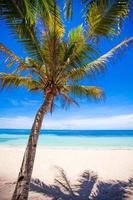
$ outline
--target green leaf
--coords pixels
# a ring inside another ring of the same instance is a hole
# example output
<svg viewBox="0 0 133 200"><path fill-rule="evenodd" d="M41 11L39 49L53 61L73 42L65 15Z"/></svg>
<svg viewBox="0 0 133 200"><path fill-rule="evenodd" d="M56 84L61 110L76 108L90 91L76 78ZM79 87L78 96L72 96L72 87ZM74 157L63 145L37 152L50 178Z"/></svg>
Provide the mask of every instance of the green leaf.
<svg viewBox="0 0 133 200"><path fill-rule="evenodd" d="M4 52L4 55L8 56L7 57L5 60L6 66L9 67L13 66L14 63L18 63L22 65L25 65L25 62L19 57L14 53L2 44L0 42L0 52Z"/></svg>
<svg viewBox="0 0 133 200"><path fill-rule="evenodd" d="M33 1L27 0L18 0L20 1L14 0L7 1L5 0L1 0L0 3L0 18L6 20L7 25L9 26L12 33L18 40L18 41L23 43L24 44L27 51L31 56L41 61L40 62L44 61L43 60L41 53L41 48L40 50L39 42L36 35L36 16L35 7L36 5L34 0Z"/></svg>
<svg viewBox="0 0 133 200"><path fill-rule="evenodd" d="M72 0L65 0L64 12L65 18L70 20L72 16L72 8L73 10L72 6L73 2Z"/></svg>
<svg viewBox="0 0 133 200"><path fill-rule="evenodd" d="M75 44L74 43L69 46L68 47L65 53L64 57L64 61L68 61L66 60L72 55L74 47L75 47Z"/></svg>
<svg viewBox="0 0 133 200"><path fill-rule="evenodd" d="M88 74L93 75L94 75L95 72L100 72L104 70L107 64L113 60L117 59L124 54L121 54L130 46L132 46L133 42L133 37L132 37L123 41L115 47L113 48L109 51L103 55L93 61L89 63L84 66L81 65L79 68L75 69L75 68L71 70L68 74L69 79L71 79L73 81L81 80L82 78Z"/></svg>
<svg viewBox="0 0 133 200"><path fill-rule="evenodd" d="M40 91L43 90L43 85L39 84L41 83L36 80L32 79L33 78L28 76L22 77L18 75L12 74L0 73L0 83L1 83L0 85L2 88L14 86L14 87L23 86L27 88L27 89L31 91L36 90Z"/></svg>
<svg viewBox="0 0 133 200"><path fill-rule="evenodd" d="M101 99L103 96L103 90L101 88L94 86L88 86L74 85L70 85L72 86L67 86L70 92L76 96L80 97L84 97L85 96L91 98L89 97L96 99Z"/></svg>
<svg viewBox="0 0 133 200"><path fill-rule="evenodd" d="M86 13L88 19L89 27L89 36L100 36L100 35L104 36L108 36L119 35L121 30L121 23L123 18L127 17L127 16L129 12L129 7L128 0L95 0L90 4L89 2L89 6L88 9Z"/></svg>

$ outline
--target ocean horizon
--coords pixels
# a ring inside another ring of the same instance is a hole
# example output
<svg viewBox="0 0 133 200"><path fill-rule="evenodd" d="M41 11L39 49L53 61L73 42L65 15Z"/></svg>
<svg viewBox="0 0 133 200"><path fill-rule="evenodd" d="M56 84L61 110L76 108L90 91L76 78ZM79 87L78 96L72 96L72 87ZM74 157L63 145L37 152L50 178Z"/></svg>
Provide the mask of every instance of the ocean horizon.
<svg viewBox="0 0 133 200"><path fill-rule="evenodd" d="M42 130L39 139L38 145L42 147L51 148L81 148L102 149L133 149L133 130ZM28 136L30 132L30 129L0 129L0 146L19 147L27 146L26 145L28 140Z"/></svg>

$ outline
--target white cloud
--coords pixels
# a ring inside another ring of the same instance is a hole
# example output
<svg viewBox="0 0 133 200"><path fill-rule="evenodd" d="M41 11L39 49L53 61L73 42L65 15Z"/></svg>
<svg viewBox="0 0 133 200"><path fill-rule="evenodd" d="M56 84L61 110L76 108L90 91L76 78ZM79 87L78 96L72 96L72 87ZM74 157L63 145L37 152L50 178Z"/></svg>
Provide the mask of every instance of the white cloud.
<svg viewBox="0 0 133 200"><path fill-rule="evenodd" d="M24 129L27 128L31 128L32 122L33 124L33 119L28 117L14 117L16 118L12 117L12 118L3 117L1 118L0 119L0 128L14 128L18 129L16 128L20 129L18 128L22 129L20 128Z"/></svg>
<svg viewBox="0 0 133 200"><path fill-rule="evenodd" d="M28 106L32 106L32 107L37 105L40 104L40 101L36 100L32 100L31 98L31 100L24 98L26 99L21 100L11 99L10 101L13 106L24 106L22 107Z"/></svg>
<svg viewBox="0 0 133 200"><path fill-rule="evenodd" d="M49 119L44 119L43 125L42 128L47 129L89 129L95 129L93 130L100 129L133 129L133 114L124 114L126 115L121 115L106 117L88 118L79 118L78 116L78 119L73 117L74 118L64 119L58 119L58 120L53 118ZM21 117L11 118L0 118L0 128L31 128L33 120L33 118L27 117L23 117L19 116Z"/></svg>

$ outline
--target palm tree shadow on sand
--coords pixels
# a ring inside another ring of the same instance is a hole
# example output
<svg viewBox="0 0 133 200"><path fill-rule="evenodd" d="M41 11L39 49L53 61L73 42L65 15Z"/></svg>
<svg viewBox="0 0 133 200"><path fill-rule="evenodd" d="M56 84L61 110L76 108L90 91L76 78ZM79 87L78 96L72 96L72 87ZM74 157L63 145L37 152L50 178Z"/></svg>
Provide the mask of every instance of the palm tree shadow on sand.
<svg viewBox="0 0 133 200"><path fill-rule="evenodd" d="M133 178L130 178L127 182L121 181L114 181L104 182L99 180L97 174L93 172L89 171L85 171L79 178L76 182L75 184L72 184L66 174L64 170L60 168L58 168L59 172L59 176L55 179L55 184L51 185L47 185L43 182L38 179L32 179L30 187L30 190L39 193L43 194L45 197L49 197L53 200L129 200L133 199Z"/></svg>

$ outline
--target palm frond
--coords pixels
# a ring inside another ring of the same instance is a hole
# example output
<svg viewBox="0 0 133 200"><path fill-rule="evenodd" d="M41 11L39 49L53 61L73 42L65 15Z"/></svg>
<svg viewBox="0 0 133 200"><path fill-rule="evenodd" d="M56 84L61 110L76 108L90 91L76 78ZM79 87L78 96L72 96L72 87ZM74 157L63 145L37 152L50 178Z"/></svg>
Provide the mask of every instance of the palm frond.
<svg viewBox="0 0 133 200"><path fill-rule="evenodd" d="M42 21L44 26L43 29L43 35L49 37L47 38L51 37L51 38L56 36L57 37L62 38L64 34L64 28L60 14L60 10L58 5L56 1L54 0L39 0L38 6L37 10L39 9L40 12L38 14L38 10L37 13L37 15L41 21Z"/></svg>
<svg viewBox="0 0 133 200"><path fill-rule="evenodd" d="M133 37L132 37L130 38L129 38L123 41L115 47L110 50L110 51L106 53L102 56L90 63L86 66L86 71L88 70L92 71L96 71L103 70L105 67L108 61L110 61L112 59L116 58L116 54L118 58L119 57L120 57L126 48L127 48L131 45L133 44Z"/></svg>
<svg viewBox="0 0 133 200"><path fill-rule="evenodd" d="M41 79L46 79L46 70L45 66L41 65L31 58L27 57L26 56L25 63L27 64L23 65L19 65L16 69L15 72L20 73L27 70L31 72L29 73L32 73L39 76Z"/></svg>
<svg viewBox="0 0 133 200"><path fill-rule="evenodd" d="M64 34L64 27L61 18L60 14L60 10L56 1L50 0L49 2L48 0L48 5L49 3L51 8L52 6L52 14L45 16L45 14L47 13L43 12L43 8L41 4L40 4L39 8L40 12L38 15L41 21L43 22L44 28L42 36L42 40L41 45L44 61L48 77L49 76L54 76L56 72L57 67L61 65L61 62L63 62L62 55L63 45L63 41L61 44L61 40ZM44 0L40 0L40 2L42 1L42 4L47 2L47 1L45 2ZM50 14L50 9L49 12Z"/></svg>
<svg viewBox="0 0 133 200"><path fill-rule="evenodd" d="M78 106L79 106L78 102L73 98L68 95L64 92L61 92L62 102L62 108L66 108L72 104L74 104Z"/></svg>
<svg viewBox="0 0 133 200"><path fill-rule="evenodd" d="M115 47L108 52L103 55L100 57L89 63L85 66L82 67L82 66L76 69L71 70L68 75L70 79L74 81L81 80L87 73L92 74L96 73L94 72L99 72L104 70L106 66L110 61L115 59L117 54L117 57L120 57L126 48L127 48L133 44L133 37L132 37L130 38L129 38L123 41Z"/></svg>
<svg viewBox="0 0 133 200"><path fill-rule="evenodd" d="M73 2L72 0L65 0L64 10L64 14L66 19L71 19L72 15L72 8L73 10L72 6Z"/></svg>
<svg viewBox="0 0 133 200"><path fill-rule="evenodd" d="M52 39L45 38L44 46L42 48L43 55L45 64L45 68L46 70L47 76L52 77L54 78L51 78L55 80L56 76L57 77L59 70L61 70L61 66L65 65L64 64L64 55L65 47L65 43L59 41L59 38L50 38Z"/></svg>
<svg viewBox="0 0 133 200"><path fill-rule="evenodd" d="M4 53L4 55L6 55L5 63L7 67L10 67L13 66L16 62L19 66L24 67L26 64L23 59L22 59L19 57L14 53L2 44L0 42L0 53Z"/></svg>
<svg viewBox="0 0 133 200"><path fill-rule="evenodd" d="M75 46L78 46L80 51L81 46L85 45L85 41L86 41L84 36L83 33L83 26L81 25L77 27L78 28L72 29L69 33L69 44L72 45L70 44L75 44Z"/></svg>
<svg viewBox="0 0 133 200"><path fill-rule="evenodd" d="M0 52L4 52L5 56L6 54L7 56L5 60L6 67L10 67L14 65L15 64L17 64L16 69L15 68L14 73L20 73L24 71L29 71L30 73L34 73L36 75L44 82L46 81L46 70L44 66L42 64L42 66L34 60L32 58L26 57L26 59L24 60L19 57L10 50L7 48L2 44L0 44Z"/></svg>
<svg viewBox="0 0 133 200"><path fill-rule="evenodd" d="M129 12L129 1L127 0L95 0L90 3L88 0L88 5L86 13L87 15L89 26L89 36L99 36L97 35L108 36L119 35L121 28L121 23L123 18L127 17L127 16Z"/></svg>
<svg viewBox="0 0 133 200"><path fill-rule="evenodd" d="M19 42L22 42L25 46L27 51L32 57L37 58L41 63L43 60L41 53L41 49L40 48L38 39L36 35L36 15L35 17L36 12L34 11L35 9L35 1L25 0L21 1L23 0L18 1L16 0L4 1L6 0L1 0L0 3L0 18L5 20L7 24L12 32L13 35L17 38Z"/></svg>
<svg viewBox="0 0 133 200"><path fill-rule="evenodd" d="M0 73L0 86L3 88L12 86L14 87L23 86L27 88L27 89L31 91L36 90L40 91L43 90L43 85L41 85L39 81L32 79L33 78L28 76L22 77L18 75L12 74Z"/></svg>
<svg viewBox="0 0 133 200"><path fill-rule="evenodd" d="M71 30L69 33L68 45L67 47L65 59L67 58L67 64L70 66L76 66L74 67L81 65L82 62L83 64L86 59L91 60L92 60L92 54L96 52L92 46L93 45L88 44L86 40L86 38L83 31L83 26L81 25L76 28Z"/></svg>
<svg viewBox="0 0 133 200"><path fill-rule="evenodd" d="M72 69L67 75L69 77L67 78L73 81L73 82L77 82L78 80L82 80L84 76L86 76L87 73L86 68L84 65L83 67L77 68Z"/></svg>
<svg viewBox="0 0 133 200"><path fill-rule="evenodd" d="M94 86L88 86L74 85L70 85L72 86L67 86L70 92L76 96L80 97L84 97L84 96L88 97L92 98L91 97L95 99L101 99L104 95L103 90L101 88Z"/></svg>
<svg viewBox="0 0 133 200"><path fill-rule="evenodd" d="M85 3L89 0L81 0L82 3ZM91 2L92 3L93 0L90 0L87 5L87 8Z"/></svg>

